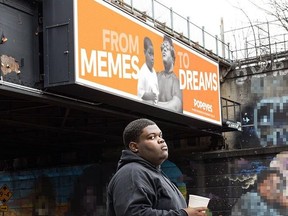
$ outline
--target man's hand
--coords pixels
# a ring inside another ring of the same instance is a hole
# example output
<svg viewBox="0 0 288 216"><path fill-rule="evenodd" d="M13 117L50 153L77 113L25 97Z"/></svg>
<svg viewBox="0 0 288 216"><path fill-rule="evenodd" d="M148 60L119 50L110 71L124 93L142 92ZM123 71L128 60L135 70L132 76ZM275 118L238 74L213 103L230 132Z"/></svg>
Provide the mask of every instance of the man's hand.
<svg viewBox="0 0 288 216"><path fill-rule="evenodd" d="M186 208L184 209L188 215L189 216L207 216L206 211L208 208L204 207L199 207L197 208Z"/></svg>

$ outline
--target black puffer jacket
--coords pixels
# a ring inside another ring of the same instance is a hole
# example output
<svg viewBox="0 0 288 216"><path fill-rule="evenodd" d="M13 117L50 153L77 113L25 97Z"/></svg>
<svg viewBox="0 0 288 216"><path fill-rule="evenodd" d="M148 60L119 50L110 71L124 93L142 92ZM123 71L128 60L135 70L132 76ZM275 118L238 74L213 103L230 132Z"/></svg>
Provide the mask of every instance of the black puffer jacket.
<svg viewBox="0 0 288 216"><path fill-rule="evenodd" d="M124 150L118 164L117 172L112 178L108 186L107 197L107 216L187 216L187 213L182 209L187 207L186 201L181 193L173 183L161 172L160 168L154 166L129 150Z"/></svg>

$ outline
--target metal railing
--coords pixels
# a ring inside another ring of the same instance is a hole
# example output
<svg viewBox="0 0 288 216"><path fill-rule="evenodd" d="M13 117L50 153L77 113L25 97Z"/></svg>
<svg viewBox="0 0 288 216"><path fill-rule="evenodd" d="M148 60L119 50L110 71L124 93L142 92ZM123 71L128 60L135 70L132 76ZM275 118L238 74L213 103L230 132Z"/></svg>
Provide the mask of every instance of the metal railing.
<svg viewBox="0 0 288 216"><path fill-rule="evenodd" d="M226 98L221 97L222 111L222 115L223 125L227 125L229 127L236 129L240 131L242 130L242 125L241 108L241 104L237 102L230 100Z"/></svg>
<svg viewBox="0 0 288 216"><path fill-rule="evenodd" d="M232 59L242 62L242 64L246 62L249 63L253 59L255 60L252 62L262 62L262 60L272 60L276 58L278 59L283 57L287 57L288 40L288 34L286 28L282 27L280 22L276 20L275 21L271 21L248 26L232 30L226 31L225 34L225 38L229 38L229 40L234 41L232 46L230 46L231 50Z"/></svg>
<svg viewBox="0 0 288 216"><path fill-rule="evenodd" d="M133 15L135 15L140 18L148 24L154 27L159 28L162 30L194 48L203 53L218 60L221 60L229 64L231 60L231 51L228 44L224 43L217 35L212 35L206 31L204 27L200 27L196 25L191 21L189 17L183 17L183 16L157 1L158 0L149 0L151 1L143 0L105 0L119 6L125 9Z"/></svg>
<svg viewBox="0 0 288 216"><path fill-rule="evenodd" d="M171 8L169 8L156 0L104 0L110 2L111 2L141 19L151 26L162 30L204 54L228 64L235 62L241 62L241 65L259 62L263 60L287 57L286 51L288 47L288 35L286 30L279 34L279 21L273 21L255 24L249 26L223 32L221 37L231 42L227 43L216 35L212 35L206 31L204 27L200 27L193 23L189 17L184 17ZM276 30L277 34L271 34L271 32L275 32L274 27L278 27Z"/></svg>

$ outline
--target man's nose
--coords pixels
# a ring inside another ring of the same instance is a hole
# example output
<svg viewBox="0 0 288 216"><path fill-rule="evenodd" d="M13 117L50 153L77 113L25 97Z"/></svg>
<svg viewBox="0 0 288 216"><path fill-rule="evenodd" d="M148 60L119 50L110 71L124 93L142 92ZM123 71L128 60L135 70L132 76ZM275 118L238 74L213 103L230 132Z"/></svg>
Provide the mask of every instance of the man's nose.
<svg viewBox="0 0 288 216"><path fill-rule="evenodd" d="M159 138L158 141L159 144L161 144L165 142L165 140L163 138Z"/></svg>

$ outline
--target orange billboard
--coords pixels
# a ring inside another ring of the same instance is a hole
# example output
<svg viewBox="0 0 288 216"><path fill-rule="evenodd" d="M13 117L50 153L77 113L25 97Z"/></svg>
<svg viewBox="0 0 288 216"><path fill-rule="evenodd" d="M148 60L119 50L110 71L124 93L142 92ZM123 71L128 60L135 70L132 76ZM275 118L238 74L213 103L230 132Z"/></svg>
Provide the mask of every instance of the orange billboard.
<svg viewBox="0 0 288 216"><path fill-rule="evenodd" d="M212 60L155 28L119 9L108 2L101 0L74 0L75 58L76 83L91 88L131 100L157 107L184 115L219 125L222 125L221 116L219 72L218 63Z"/></svg>

